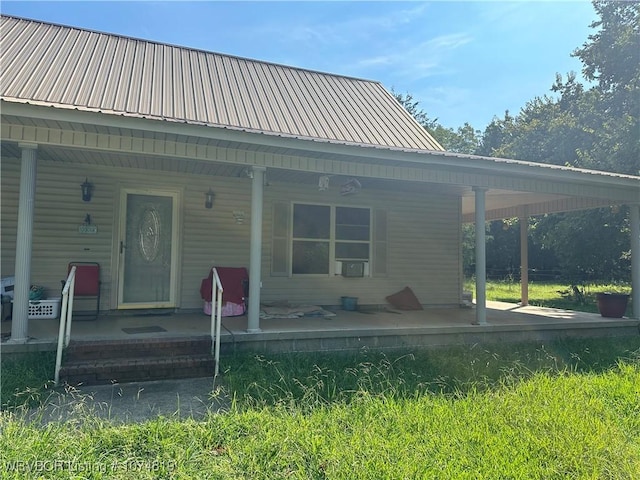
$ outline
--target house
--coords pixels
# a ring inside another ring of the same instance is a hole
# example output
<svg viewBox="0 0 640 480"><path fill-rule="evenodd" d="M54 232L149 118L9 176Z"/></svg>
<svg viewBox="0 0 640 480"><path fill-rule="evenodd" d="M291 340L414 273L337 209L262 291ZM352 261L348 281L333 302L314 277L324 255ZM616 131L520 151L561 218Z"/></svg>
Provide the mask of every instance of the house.
<svg viewBox="0 0 640 480"><path fill-rule="evenodd" d="M102 313L138 309L201 310L200 283L214 265L249 269L248 331L260 331L260 302L287 300L293 303L339 304L341 296L356 296L362 304L384 304L384 298L408 285L425 306L458 306L462 298L461 223L471 220L482 226L486 220L581 209L616 204L631 205L634 317L640 315L640 177L503 159L447 153L379 83L3 15L0 26L0 52L2 277L16 275L11 342L28 341L28 296L31 283L57 293L70 261L93 261L101 265L102 294L99 307ZM483 227L477 237L477 324L486 322Z"/></svg>

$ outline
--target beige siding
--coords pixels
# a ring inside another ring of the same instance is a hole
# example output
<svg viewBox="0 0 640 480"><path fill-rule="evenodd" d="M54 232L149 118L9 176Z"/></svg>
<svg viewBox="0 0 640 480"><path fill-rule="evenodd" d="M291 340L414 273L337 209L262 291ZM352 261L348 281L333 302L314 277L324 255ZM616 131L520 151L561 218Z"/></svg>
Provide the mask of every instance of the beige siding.
<svg viewBox="0 0 640 480"><path fill-rule="evenodd" d="M325 305L339 305L341 296L357 296L361 304L385 304L385 297L407 286L412 288L422 303L431 305L458 304L461 288L459 236L460 205L458 197L426 194L407 194L384 191L367 191L366 187L357 195L345 197L339 195L337 189L321 192L312 186L294 186L286 184L271 184L265 191L265 225L263 235L265 240L263 262L263 282L262 297L264 301L287 300L293 303L317 303ZM365 278L353 278L313 276L279 277L270 276L271 226L272 204L281 201L319 203L338 205L368 207L387 210L388 232L388 275Z"/></svg>
<svg viewBox="0 0 640 480"><path fill-rule="evenodd" d="M15 257L17 226L20 173L18 160L11 160L4 157L0 162L0 178L1 182L0 189L0 218L1 222L0 235L0 276L3 277L13 275L15 266Z"/></svg>
<svg viewBox="0 0 640 480"><path fill-rule="evenodd" d="M36 190L32 271L32 283L45 286L50 296L59 295L61 280L65 277L68 261L95 261L101 264L103 286L101 308L106 309L116 308L117 286L114 269L117 265L117 258L112 262L119 240L113 235L116 228L119 193L121 187L150 186L157 188L172 188L182 190L181 227L182 233L178 303L183 308L199 308L201 304L199 289L201 279L206 276L210 265L248 266L250 185L248 179L201 177L163 173L153 173L143 170L70 165L39 161ZM2 165L2 275L12 275L14 270L19 176L19 160L3 158ZM86 176L95 186L93 200L89 203L81 202L80 185ZM80 235L77 227L82 224L87 213L91 215L93 223L98 226L98 235ZM207 210L204 206L204 194L210 186L217 193L213 209ZM239 210L246 211L247 221L242 225L236 224L232 213Z"/></svg>
<svg viewBox="0 0 640 480"><path fill-rule="evenodd" d="M459 197L433 194L414 194L367 190L366 185L358 195L342 197L335 188L321 193L316 187L277 183L265 187L262 276L263 282L262 296L265 301L283 300L330 305L339 304L341 295L358 296L361 304L384 304L384 297L408 285L425 305L458 304L460 288ZM172 188L181 192L181 250L178 301L179 308L201 308L200 282L212 265L249 267L251 181L246 178L199 176L100 166L71 165L39 160L38 167L32 269L32 283L44 285L51 296L58 294L68 261L95 261L101 263L103 286L102 309L115 309L117 298L118 220L120 188L136 187ZM271 238L271 219L273 203L299 201L350 206L361 206L386 210L388 225L388 275L369 278L317 277L271 277L270 272ZM2 276L13 274L20 160L4 158L2 165ZM98 229L98 235L80 235L77 229L88 212ZM81 202L80 185L86 176L94 185L94 199L89 203ZM204 209L204 194L211 187L216 194L213 210ZM244 223L236 223L234 212L244 212Z"/></svg>

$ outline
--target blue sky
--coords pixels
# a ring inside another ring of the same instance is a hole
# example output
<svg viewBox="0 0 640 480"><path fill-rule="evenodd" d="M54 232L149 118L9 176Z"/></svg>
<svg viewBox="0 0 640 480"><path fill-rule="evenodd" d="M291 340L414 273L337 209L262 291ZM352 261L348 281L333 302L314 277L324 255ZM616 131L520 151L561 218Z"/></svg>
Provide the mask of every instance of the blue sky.
<svg viewBox="0 0 640 480"><path fill-rule="evenodd" d="M591 3L585 0L524 2L472 1L403 2L399 1L331 1L317 2L225 1L63 2L3 1L0 7L2 13L47 21L333 73L380 81L387 89L411 94L430 118L437 118L442 125L456 128L465 122L482 131L494 116L502 117L506 109L515 114L533 97L549 94L556 73L581 72L581 62L569 55L595 32L588 25L597 18Z"/></svg>

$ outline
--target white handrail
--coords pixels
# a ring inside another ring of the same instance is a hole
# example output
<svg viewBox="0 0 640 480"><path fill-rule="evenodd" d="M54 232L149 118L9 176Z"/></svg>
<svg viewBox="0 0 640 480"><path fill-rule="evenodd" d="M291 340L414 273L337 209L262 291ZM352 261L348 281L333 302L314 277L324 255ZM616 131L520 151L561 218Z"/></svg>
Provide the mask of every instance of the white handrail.
<svg viewBox="0 0 640 480"><path fill-rule="evenodd" d="M72 266L62 291L62 301L57 349L55 370L54 377L54 383L56 387L59 383L59 375L61 367L63 349L69 346L70 339L70 335L72 316L75 281L76 266Z"/></svg>
<svg viewBox="0 0 640 480"><path fill-rule="evenodd" d="M215 366L214 376L217 377L219 370L220 344L221 328L221 317L223 290L222 283L215 267L212 270L212 292L211 299L212 303L211 314L211 329L212 353L214 354Z"/></svg>

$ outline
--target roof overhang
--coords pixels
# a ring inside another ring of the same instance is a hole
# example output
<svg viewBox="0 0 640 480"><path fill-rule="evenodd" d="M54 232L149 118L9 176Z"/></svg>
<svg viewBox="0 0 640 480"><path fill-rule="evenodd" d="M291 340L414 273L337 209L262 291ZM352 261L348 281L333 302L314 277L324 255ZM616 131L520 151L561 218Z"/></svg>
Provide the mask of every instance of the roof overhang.
<svg viewBox="0 0 640 480"><path fill-rule="evenodd" d="M318 174L346 175L366 178L379 187L405 191L408 185L416 189L428 189L439 184L452 186L462 197L462 213L465 221L473 221L475 207L473 187L486 189L486 220L589 208L617 204L640 204L640 177L499 158L338 142L214 125L191 124L173 121L54 107L50 105L37 105L22 101L1 99L2 141L24 142L31 141L42 147L100 150L103 155L120 155L128 153L119 139L127 138L130 149L140 155L167 156L189 160L233 164L238 167L261 165L269 168L271 178L285 177L316 178ZM222 149L238 151L243 155L225 156L211 154ZM182 151L175 145L189 145Z"/></svg>

